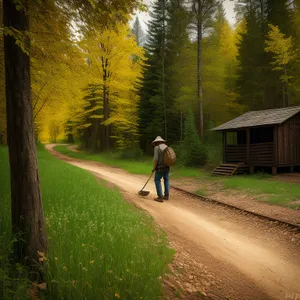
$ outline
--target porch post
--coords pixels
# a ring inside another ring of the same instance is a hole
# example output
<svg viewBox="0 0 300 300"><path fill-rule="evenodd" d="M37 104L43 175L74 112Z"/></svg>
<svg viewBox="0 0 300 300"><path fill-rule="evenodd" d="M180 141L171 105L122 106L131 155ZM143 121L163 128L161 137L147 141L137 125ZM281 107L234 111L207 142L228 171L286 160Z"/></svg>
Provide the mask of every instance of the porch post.
<svg viewBox="0 0 300 300"><path fill-rule="evenodd" d="M223 140L223 163L226 163L226 150L227 142L226 135L226 131L224 131L222 132Z"/></svg>
<svg viewBox="0 0 300 300"><path fill-rule="evenodd" d="M250 128L248 128L246 129L247 139L246 145L247 151L247 164L250 165Z"/></svg>

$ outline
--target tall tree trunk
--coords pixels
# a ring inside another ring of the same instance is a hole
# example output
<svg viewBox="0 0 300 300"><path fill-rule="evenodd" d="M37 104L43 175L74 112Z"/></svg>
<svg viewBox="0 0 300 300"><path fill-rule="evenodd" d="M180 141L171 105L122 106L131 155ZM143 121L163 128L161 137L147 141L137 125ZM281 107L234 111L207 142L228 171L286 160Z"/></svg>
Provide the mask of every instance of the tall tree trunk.
<svg viewBox="0 0 300 300"><path fill-rule="evenodd" d="M103 83L102 81L103 89L103 108L104 122L108 120L109 118L109 91L107 85L107 81L110 76L111 76L111 72L108 69L108 61L107 57L105 60L102 56L102 69L103 73L102 77ZM109 151L110 145L110 129L108 125L102 125L102 132L103 136L102 136L104 144L103 150L108 151Z"/></svg>
<svg viewBox="0 0 300 300"><path fill-rule="evenodd" d="M107 90L106 83L104 80L103 93L103 102L104 118L104 122L107 121L108 117L108 103ZM105 151L108 151L109 145L109 141L108 126L106 125L102 125L104 126L103 130L104 138L104 143L105 143L104 147Z"/></svg>
<svg viewBox="0 0 300 300"><path fill-rule="evenodd" d="M204 133L203 106L203 102L202 95L203 97L202 88L202 78L201 74L202 70L202 40L203 36L202 32L203 28L203 24L201 6L201 0L198 0L198 6L197 27L197 99L199 107L199 133L201 140L203 137Z"/></svg>
<svg viewBox="0 0 300 300"><path fill-rule="evenodd" d="M184 140L183 139L183 112L181 108L180 110L180 141Z"/></svg>
<svg viewBox="0 0 300 300"><path fill-rule="evenodd" d="M165 0L163 0L163 23L162 42L161 49L162 67L162 94L164 109L164 137L167 141L168 132L167 131L167 109L165 93L165 37L165 29L166 31L165 24L165 17L166 7Z"/></svg>
<svg viewBox="0 0 300 300"><path fill-rule="evenodd" d="M16 43L15 39L11 36L7 35L4 39L6 81L7 125L10 168L11 184L11 202L12 224L13 234L22 234L15 246L16 259L20 261L24 259L30 264L34 261L39 262L39 256L38 251L46 253L47 247L47 242L44 221L43 209L40 188L33 124L33 116L31 99L30 76L30 59ZM30 49L30 40L24 36L29 29L28 6L28 0L24 0L24 9L18 10L16 8L14 0L6 0L3 2L4 14L4 26L17 29L23 34L26 42L26 48Z"/></svg>

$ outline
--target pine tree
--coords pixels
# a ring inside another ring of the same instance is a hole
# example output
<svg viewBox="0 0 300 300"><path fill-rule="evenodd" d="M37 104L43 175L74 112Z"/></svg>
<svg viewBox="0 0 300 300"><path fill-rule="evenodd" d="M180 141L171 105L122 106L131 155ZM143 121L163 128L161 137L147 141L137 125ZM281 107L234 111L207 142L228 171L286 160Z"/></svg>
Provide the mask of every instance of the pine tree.
<svg viewBox="0 0 300 300"><path fill-rule="evenodd" d="M5 78L4 57L4 50L3 37L3 33L1 32L1 28L3 28L3 22L2 18L3 14L2 7L2 1L0 1L0 145L2 144L6 144L6 110L5 89Z"/></svg>
<svg viewBox="0 0 300 300"><path fill-rule="evenodd" d="M140 97L139 109L140 129L141 137L140 144L142 149L150 153L150 142L155 136L160 135L166 139L168 138L167 125L167 101L165 93L165 79L166 81L165 70L166 34L166 0L156 0L150 13L151 19L149 26L145 48L146 51L145 58L143 65L143 75L140 84L138 88Z"/></svg>
<svg viewBox="0 0 300 300"><path fill-rule="evenodd" d="M136 41L138 46L143 46L145 41L145 33L142 27L139 19L138 16L137 16L134 23L132 28L131 31L135 36Z"/></svg>
<svg viewBox="0 0 300 300"><path fill-rule="evenodd" d="M266 42L266 46L265 51L273 54L271 63L273 67L272 70L278 71L281 74L279 78L283 84L282 91L283 106L289 106L290 102L290 94L291 82L293 78L291 70L291 64L295 62L296 57L296 53L292 39L292 37L287 37L281 32L277 26L270 25L270 30Z"/></svg>
<svg viewBox="0 0 300 300"><path fill-rule="evenodd" d="M285 34L286 36L290 36L292 33L292 17L291 12L288 8L288 2L285 0L271 1L273 0L266 0L266 23L265 40L268 37L269 25L277 26L281 33ZM286 84L282 82L280 78L282 74L277 70L273 68L272 62L274 59L274 55L270 52L265 55L266 61L266 84L268 88L266 96L270 99L273 99L272 107L279 107L286 106L289 101L287 93L283 92L286 88Z"/></svg>
<svg viewBox="0 0 300 300"><path fill-rule="evenodd" d="M205 164L207 155L204 147L198 136L195 122L194 113L190 109L187 118L185 122L184 131L184 138L182 146L181 155L182 155L183 163L187 166L201 166Z"/></svg>
<svg viewBox="0 0 300 300"><path fill-rule="evenodd" d="M238 68L237 91L239 95L239 100L240 104L245 105L251 110L255 110L260 109L266 106L265 95L265 87L264 68L265 64L264 59L264 35L262 31L262 26L260 16L259 6L250 6L250 4L246 12L245 19L246 27L244 31L240 33L238 44L238 59L239 63Z"/></svg>
<svg viewBox="0 0 300 300"><path fill-rule="evenodd" d="M196 34L197 46L197 97L198 107L197 111L198 111L199 122L198 131L201 138L203 138L204 134L204 126L203 103L203 87L202 68L203 64L202 59L203 46L202 44L203 40L203 36L204 30L210 27L210 22L216 11L222 2L218 0L192 0L191 2L192 10L193 22Z"/></svg>
<svg viewBox="0 0 300 300"><path fill-rule="evenodd" d="M283 92L284 84L280 79L281 75L279 71L274 69L272 64L273 58L273 54L264 52L266 45L266 40L270 24L278 27L280 31L288 36L292 35L292 18L291 11L288 7L288 1L284 0L275 1L271 0L239 0L237 7L239 16L246 20L246 30L240 35L239 48L239 68L237 85L241 103L248 106L249 109L257 109L277 107L284 105L288 101L282 97L286 97Z"/></svg>
<svg viewBox="0 0 300 300"><path fill-rule="evenodd" d="M236 95L234 92L234 85L236 70L236 62L237 48L235 44L235 37L234 32L226 19L224 10L222 6L220 6L217 11L216 17L213 21L211 34L204 38L203 43L203 81L204 109L206 118L205 126L208 128L214 127L216 123L221 123L227 121L230 117L230 112L234 109L238 109L238 105L236 103Z"/></svg>
<svg viewBox="0 0 300 300"><path fill-rule="evenodd" d="M183 133L183 121L185 112L183 107L178 100L179 97L185 97L185 101L187 100L186 95L183 90L186 84L191 84L191 72L192 68L191 65L194 62L188 58L188 54L192 54L187 49L192 46L189 39L188 28L190 18L182 0L170 0L167 7L166 47L166 95L168 106L167 105L168 127L168 141L171 143L175 143L182 139ZM189 105L191 104L191 99L188 99ZM180 126L178 126L178 122L180 119Z"/></svg>
<svg viewBox="0 0 300 300"><path fill-rule="evenodd" d="M298 49L300 49L300 0L296 0L294 1L293 2L294 6L293 15L293 19L292 17L293 22L294 40L296 49ZM297 54L298 56L294 64L293 74L294 78L294 87L295 85L294 92L294 97L291 98L291 104L299 104L300 102L300 54L299 50L298 50Z"/></svg>

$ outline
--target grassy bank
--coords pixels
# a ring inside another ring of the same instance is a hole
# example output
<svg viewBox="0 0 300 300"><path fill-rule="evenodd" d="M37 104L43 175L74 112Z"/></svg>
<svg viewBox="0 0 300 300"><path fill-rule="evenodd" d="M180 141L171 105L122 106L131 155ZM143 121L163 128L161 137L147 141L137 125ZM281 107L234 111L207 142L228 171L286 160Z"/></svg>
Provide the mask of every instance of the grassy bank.
<svg viewBox="0 0 300 300"><path fill-rule="evenodd" d="M125 159L121 159L118 153L99 153L95 154L86 152L85 151L75 152L68 149L68 146L64 145L58 145L53 148L59 152L70 157L75 158L94 161L98 162L123 169L133 174L150 174L153 167L152 157L146 157L141 161ZM176 178L181 177L197 177L205 175L200 168L189 168L175 165L175 166L171 168L172 177Z"/></svg>
<svg viewBox="0 0 300 300"><path fill-rule="evenodd" d="M39 150L39 164L42 190L49 243L49 251L45 270L48 286L45 299L110 299L157 299L162 293L160 277L167 271L167 265L171 260L173 251L166 246L165 235L156 229L151 218L123 200L119 192L98 184L93 176L85 171L53 158L49 153L43 150ZM0 233L0 265L1 269L0 278L0 299L24 299L24 292L26 285L26 273L20 274L19 281L14 280L19 276L8 271L9 264L8 259L10 249L9 242L12 238L10 234L10 216L7 152L6 148L0 148L0 196L0 224L4 231ZM13 298L9 293L16 290L20 291L21 298Z"/></svg>
<svg viewBox="0 0 300 300"><path fill-rule="evenodd" d="M293 208L300 208L300 185L298 184L276 181L271 178L267 179L263 179L256 175L251 176L236 176L222 180L225 188L228 189L237 189L246 192L250 195L254 195L256 199L268 202L272 204L276 204L285 206L289 206Z"/></svg>

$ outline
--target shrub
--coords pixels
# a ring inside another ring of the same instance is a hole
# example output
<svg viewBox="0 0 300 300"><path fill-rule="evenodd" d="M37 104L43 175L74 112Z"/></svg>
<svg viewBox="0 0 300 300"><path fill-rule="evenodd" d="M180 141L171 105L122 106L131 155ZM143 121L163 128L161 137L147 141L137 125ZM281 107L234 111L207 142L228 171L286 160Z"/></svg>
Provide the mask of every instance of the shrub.
<svg viewBox="0 0 300 300"><path fill-rule="evenodd" d="M143 152L138 146L139 145L135 145L130 148L124 149L120 152L120 157L121 159L134 160L139 160L143 157L144 153Z"/></svg>
<svg viewBox="0 0 300 300"><path fill-rule="evenodd" d="M204 165L207 159L207 155L206 150L203 144L200 140L196 129L194 116L192 111L190 110L185 122L184 131L184 138L183 143L180 148L182 160L185 166L200 166Z"/></svg>

